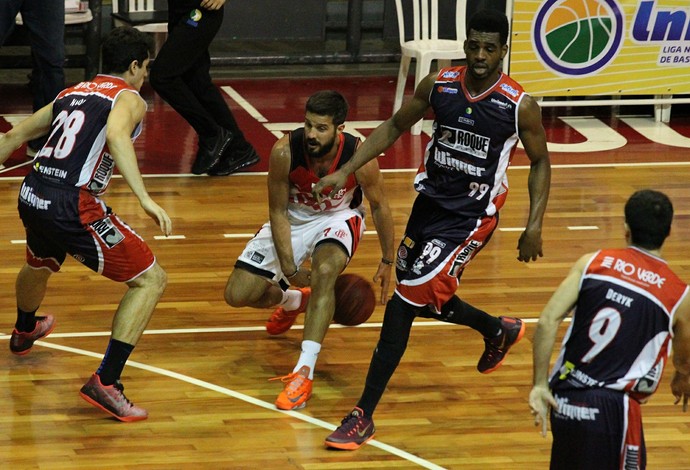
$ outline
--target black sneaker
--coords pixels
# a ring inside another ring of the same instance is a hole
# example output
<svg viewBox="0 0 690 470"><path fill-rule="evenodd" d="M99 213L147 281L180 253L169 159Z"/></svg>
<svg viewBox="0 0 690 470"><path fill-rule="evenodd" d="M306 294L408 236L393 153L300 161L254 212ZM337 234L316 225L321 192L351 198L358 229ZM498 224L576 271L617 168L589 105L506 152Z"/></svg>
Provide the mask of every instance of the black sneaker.
<svg viewBox="0 0 690 470"><path fill-rule="evenodd" d="M501 322L502 332L496 338L484 338L485 345L485 349L477 365L478 371L485 374L491 373L501 365L510 348L519 341L523 337L525 330L525 324L520 319L512 317L501 317L498 318Z"/></svg>
<svg viewBox="0 0 690 470"><path fill-rule="evenodd" d="M365 416L362 409L355 407L342 421L340 426L325 439L325 446L343 450L356 450L375 436L375 427L373 421Z"/></svg>
<svg viewBox="0 0 690 470"><path fill-rule="evenodd" d="M239 151L229 151L225 153L215 165L208 170L208 174L212 176L226 176L236 172L244 168L254 165L260 161L260 157L253 147L249 143L246 149Z"/></svg>
<svg viewBox="0 0 690 470"><path fill-rule="evenodd" d="M214 138L199 137L199 147L196 158L191 170L193 174L199 175L205 173L218 162L233 138L233 134L228 129L220 128L218 135Z"/></svg>

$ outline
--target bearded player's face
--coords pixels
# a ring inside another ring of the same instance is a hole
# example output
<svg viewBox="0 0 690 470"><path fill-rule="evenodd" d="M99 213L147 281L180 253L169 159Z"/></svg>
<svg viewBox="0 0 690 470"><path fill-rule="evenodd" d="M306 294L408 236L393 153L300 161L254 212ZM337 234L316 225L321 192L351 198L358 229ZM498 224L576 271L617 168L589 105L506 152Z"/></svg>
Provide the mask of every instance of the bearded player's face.
<svg viewBox="0 0 690 470"><path fill-rule="evenodd" d="M320 158L328 154L332 149L335 143L337 135L338 127L333 124L332 116L323 116L307 112L305 118L304 130L305 136L305 152L312 158Z"/></svg>

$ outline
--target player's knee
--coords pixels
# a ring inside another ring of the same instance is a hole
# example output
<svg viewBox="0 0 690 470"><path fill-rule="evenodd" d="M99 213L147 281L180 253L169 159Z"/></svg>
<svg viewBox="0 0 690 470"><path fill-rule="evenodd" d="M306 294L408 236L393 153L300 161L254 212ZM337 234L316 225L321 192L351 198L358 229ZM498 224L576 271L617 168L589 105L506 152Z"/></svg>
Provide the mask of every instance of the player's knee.
<svg viewBox="0 0 690 470"><path fill-rule="evenodd" d="M247 294L235 280L231 277L226 287L224 294L224 298L226 303L230 306L236 308L244 307L249 305L250 300Z"/></svg>
<svg viewBox="0 0 690 470"><path fill-rule="evenodd" d="M224 296L225 301L229 306L237 308L247 306L246 298L239 293L236 289L233 289L228 286L225 291Z"/></svg>
<svg viewBox="0 0 690 470"><path fill-rule="evenodd" d="M152 289L155 289L159 294L163 293L167 286L168 277L167 273L161 266L156 263L150 271L151 275L148 283Z"/></svg>
<svg viewBox="0 0 690 470"><path fill-rule="evenodd" d="M311 277L316 277L317 275L319 279L331 279L335 280L340 273L342 269L333 265L333 263L326 263L324 262L317 265L312 265Z"/></svg>

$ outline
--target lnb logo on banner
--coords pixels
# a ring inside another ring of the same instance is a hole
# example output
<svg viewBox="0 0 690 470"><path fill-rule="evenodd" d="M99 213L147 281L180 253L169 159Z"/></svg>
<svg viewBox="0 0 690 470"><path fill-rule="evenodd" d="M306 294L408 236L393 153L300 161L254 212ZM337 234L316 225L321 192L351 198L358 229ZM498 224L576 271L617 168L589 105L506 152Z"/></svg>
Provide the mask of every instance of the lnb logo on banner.
<svg viewBox="0 0 690 470"><path fill-rule="evenodd" d="M545 0L537 11L532 38L537 55L546 67L563 76L584 76L594 74L609 64L617 54L623 42L624 19L621 9L615 0Z"/></svg>

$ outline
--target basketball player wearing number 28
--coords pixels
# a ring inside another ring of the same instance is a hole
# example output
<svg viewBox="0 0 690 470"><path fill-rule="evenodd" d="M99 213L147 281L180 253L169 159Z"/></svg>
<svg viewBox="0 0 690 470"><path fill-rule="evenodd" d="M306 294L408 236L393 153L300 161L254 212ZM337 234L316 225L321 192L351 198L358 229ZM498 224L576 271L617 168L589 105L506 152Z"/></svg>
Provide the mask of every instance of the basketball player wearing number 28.
<svg viewBox="0 0 690 470"><path fill-rule="evenodd" d="M383 180L376 160L362 167L348 179L342 190L320 200L312 195L312 187L321 177L333 172L349 161L361 141L344 131L348 104L339 92L327 90L315 93L307 101L304 127L293 131L278 140L271 151L268 176L269 220L247 245L237 261L226 286L225 297L228 304L235 307L276 308L266 324L268 334L275 335L288 331L299 313L306 311L301 354L291 374L276 378L286 384L275 402L277 408L291 410L303 408L311 395L315 364L324 338L334 315L336 278L345 268L354 254L365 228L362 195L368 199L383 255L373 279L381 285L381 304L387 299L394 249L393 226L391 212L383 190ZM311 269L303 265L310 257ZM291 284L299 289L287 289Z"/></svg>
<svg viewBox="0 0 690 470"><path fill-rule="evenodd" d="M124 395L120 375L129 356L143 333L166 286L167 276L146 243L99 198L106 191L116 166L147 216L152 218L166 236L172 233L170 216L148 195L138 167L133 141L140 133L147 105L138 93L146 78L153 48L152 37L133 28L122 27L111 30L102 43L102 67L105 73L62 91L55 100L20 123L0 139L0 164L24 142L48 133L48 139L33 161L32 169L21 184L18 209L26 230L26 261L16 280L17 320L10 342L10 352L23 356L30 352L35 341L50 334L55 326L53 315L36 316L52 273L59 271L68 254L94 271L112 280L125 283L129 289L122 298L113 319L111 338L100 367L82 388L80 394L86 401L123 422L147 419L146 410L131 403Z"/></svg>
<svg viewBox="0 0 690 470"><path fill-rule="evenodd" d="M364 391L357 405L343 421L340 427L326 439L326 446L348 450L357 449L375 434L372 415L406 348L413 320L417 316L470 326L484 336L485 349L476 366L481 373L489 373L500 366L511 346L518 342L524 333L524 324L517 318L492 316L460 299L455 293L465 267L487 243L498 224L498 212L505 202L508 190L507 171L519 137L530 161L529 187L530 207L526 228L518 240L518 261L530 262L542 256L541 229L550 187L550 164L539 106L517 83L498 69L507 52L508 20L501 12L484 10L473 15L468 25L468 37L464 44L468 66L445 68L426 77L419 84L412 99L404 104L396 114L376 128L349 162L334 173L323 178L313 189L316 195L329 186L335 194L342 188L351 172L377 157L432 108L435 115L431 139L414 182L418 195L414 203L404 236L397 253L397 288L386 308L379 341L372 358Z"/></svg>

